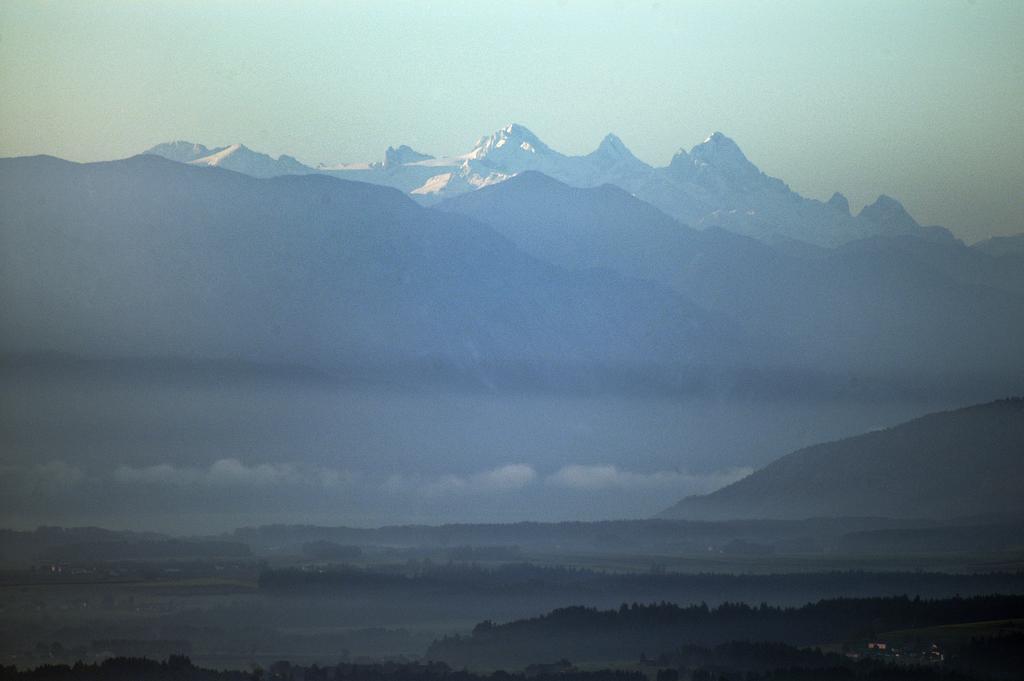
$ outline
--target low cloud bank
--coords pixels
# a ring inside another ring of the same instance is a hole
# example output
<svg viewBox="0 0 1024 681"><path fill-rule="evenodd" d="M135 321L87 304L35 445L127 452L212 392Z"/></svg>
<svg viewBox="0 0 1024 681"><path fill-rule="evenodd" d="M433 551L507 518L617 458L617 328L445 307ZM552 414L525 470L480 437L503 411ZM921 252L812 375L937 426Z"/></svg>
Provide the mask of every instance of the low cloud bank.
<svg viewBox="0 0 1024 681"><path fill-rule="evenodd" d="M204 513L233 518L232 524L276 522L286 516L289 522L317 522L329 524L385 524L411 522L502 522L564 518L647 517L689 495L707 493L750 474L751 468L735 468L698 474L679 470L633 471L611 464L571 464L545 471L525 462L511 462L472 472L402 473L388 477L339 468L280 461L249 462L238 458L221 458L208 464L186 465L166 461L142 465L123 464L108 468L91 468L59 460L44 463L0 466L0 526L22 526L29 522L65 524L99 523L114 519L133 518L143 528L154 514Z"/></svg>
<svg viewBox="0 0 1024 681"><path fill-rule="evenodd" d="M520 489L534 482L538 477L535 469L527 464L515 463L501 466L490 470L468 475L447 474L435 477L411 476L396 475L389 478L384 484L385 491L401 493L415 492L430 497L443 496L449 494L481 493L511 491Z"/></svg>
<svg viewBox="0 0 1024 681"><path fill-rule="evenodd" d="M313 467L301 467L286 463L262 463L250 465L234 458L216 460L208 468L178 467L165 463L144 467L118 466L111 475L115 481L127 484L149 484L259 487L284 484L323 487L335 487L350 482L352 476L345 471Z"/></svg>
<svg viewBox="0 0 1024 681"><path fill-rule="evenodd" d="M613 465L568 465L545 478L546 483L553 486L581 490L627 489L650 488L667 488L680 490L690 494L699 494L708 493L742 478L753 472L753 468L734 468L702 474L694 474L678 470L641 473L623 470Z"/></svg>

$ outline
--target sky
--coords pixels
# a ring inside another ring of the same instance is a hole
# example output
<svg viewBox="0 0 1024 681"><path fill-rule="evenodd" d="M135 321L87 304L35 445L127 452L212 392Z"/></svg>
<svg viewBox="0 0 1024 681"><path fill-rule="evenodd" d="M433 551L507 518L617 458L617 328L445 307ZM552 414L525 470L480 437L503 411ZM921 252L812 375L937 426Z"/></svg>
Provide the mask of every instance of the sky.
<svg viewBox="0 0 1024 681"><path fill-rule="evenodd" d="M945 225L965 241L1024 231L1020 209L1024 177L1024 2L990 0L871 2L463 2L243 2L239 1L43 2L3 0L0 17L0 156L50 154L81 162L133 156L158 142L184 139L212 146L239 142L272 155L288 153L307 163L379 160L388 145L406 144L435 155L466 152L477 138L511 122L525 124L551 147L566 153L587 153L613 131L644 161L664 166L679 147L689 148L717 129L734 138L754 164L806 196L823 199L842 190L855 210L882 193L898 197L921 223Z"/></svg>

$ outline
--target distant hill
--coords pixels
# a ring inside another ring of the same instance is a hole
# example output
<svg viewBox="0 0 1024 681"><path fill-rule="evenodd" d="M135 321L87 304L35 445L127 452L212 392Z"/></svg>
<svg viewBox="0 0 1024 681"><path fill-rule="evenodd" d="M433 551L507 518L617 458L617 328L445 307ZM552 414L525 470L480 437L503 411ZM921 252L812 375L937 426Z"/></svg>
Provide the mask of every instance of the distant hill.
<svg viewBox="0 0 1024 681"><path fill-rule="evenodd" d="M471 217L492 226L528 253L568 269L611 268L628 275L673 285L699 251L704 241L727 241L738 257L744 249L768 252L768 247L756 241L714 230L705 233L694 230L616 186L608 184L592 188L576 188L535 171L528 171L501 183L450 198L438 204L438 209Z"/></svg>
<svg viewBox="0 0 1024 681"><path fill-rule="evenodd" d="M662 513L662 517L692 519L789 518L864 516L948 518L984 514L1024 514L1024 411L1024 399L1014 398L947 412L931 414L896 427L802 449L788 455L745 478L708 495L689 497Z"/></svg>

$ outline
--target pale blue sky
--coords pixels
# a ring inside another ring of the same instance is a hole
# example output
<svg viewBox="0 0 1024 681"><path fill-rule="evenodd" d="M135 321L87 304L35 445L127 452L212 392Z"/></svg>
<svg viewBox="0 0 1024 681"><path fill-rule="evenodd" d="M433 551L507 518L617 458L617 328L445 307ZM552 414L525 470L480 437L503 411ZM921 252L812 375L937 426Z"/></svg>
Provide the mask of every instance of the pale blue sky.
<svg viewBox="0 0 1024 681"><path fill-rule="evenodd" d="M405 143L431 154L463 152L480 136L512 121L523 123L554 148L569 153L587 153L612 130L641 158L664 165L678 147L695 145L716 129L732 136L759 167L809 196L823 198L840 189L856 208L883 192L899 197L922 222L944 224L969 241L989 235L1024 231L1024 38L1024 1L883 2L460 2L263 3L227 2L29 2L5 0L0 6L0 156L48 153L77 161L129 156L163 140L186 139L216 146L239 141L269 154L289 153L308 163L380 159L386 145Z"/></svg>

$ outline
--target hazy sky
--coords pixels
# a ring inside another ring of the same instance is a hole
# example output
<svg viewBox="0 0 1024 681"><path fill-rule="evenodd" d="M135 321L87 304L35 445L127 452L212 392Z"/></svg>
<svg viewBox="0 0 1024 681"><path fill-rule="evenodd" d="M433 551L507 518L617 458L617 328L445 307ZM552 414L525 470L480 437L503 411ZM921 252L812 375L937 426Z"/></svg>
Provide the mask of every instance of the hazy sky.
<svg viewBox="0 0 1024 681"><path fill-rule="evenodd" d="M965 240L1023 231L1024 151L1024 1L882 2L472 2L252 3L236 2L1 2L0 6L0 156L46 153L81 161L126 157L164 140L187 139L213 146L239 141L270 154L289 153L308 163L380 159L386 145L404 143L433 154L464 152L480 136L513 121L525 124L553 147L567 153L588 153L608 131L616 132L639 157L658 166L718 129L733 137L756 164L806 195L826 199L835 189L846 193L855 209L884 192L898 197L921 222L945 224Z"/></svg>

